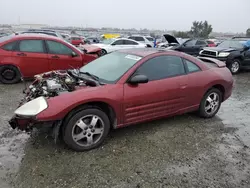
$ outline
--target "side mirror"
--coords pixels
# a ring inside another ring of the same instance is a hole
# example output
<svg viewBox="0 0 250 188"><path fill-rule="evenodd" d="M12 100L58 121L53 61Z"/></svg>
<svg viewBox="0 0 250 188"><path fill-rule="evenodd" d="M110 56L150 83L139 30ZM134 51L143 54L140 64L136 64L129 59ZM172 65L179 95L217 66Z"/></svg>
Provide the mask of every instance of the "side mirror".
<svg viewBox="0 0 250 188"><path fill-rule="evenodd" d="M114 43L111 44L112 46L117 44Z"/></svg>
<svg viewBox="0 0 250 188"><path fill-rule="evenodd" d="M249 46L244 46L243 50L246 51L248 51L250 48Z"/></svg>
<svg viewBox="0 0 250 188"><path fill-rule="evenodd" d="M72 57L76 57L78 55L74 52L72 52L71 55Z"/></svg>
<svg viewBox="0 0 250 188"><path fill-rule="evenodd" d="M148 83L148 79L147 76L143 75L136 75L134 76L127 82L134 85L142 83Z"/></svg>

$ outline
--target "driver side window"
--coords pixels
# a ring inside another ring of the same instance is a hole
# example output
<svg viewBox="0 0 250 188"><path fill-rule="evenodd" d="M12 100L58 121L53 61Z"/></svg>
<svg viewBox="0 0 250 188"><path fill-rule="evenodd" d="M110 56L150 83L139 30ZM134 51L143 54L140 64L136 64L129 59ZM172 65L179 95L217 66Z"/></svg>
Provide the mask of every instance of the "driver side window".
<svg viewBox="0 0 250 188"><path fill-rule="evenodd" d="M65 45L61 43L54 41L48 41L50 40L46 41L48 48L50 54L54 54L67 55L71 55L73 51L73 50L68 47Z"/></svg>
<svg viewBox="0 0 250 188"><path fill-rule="evenodd" d="M193 46L195 45L196 41L197 40L192 40L188 41L184 43L186 47Z"/></svg>
<svg viewBox="0 0 250 188"><path fill-rule="evenodd" d="M146 62L140 66L137 70L134 75L139 74L141 74L147 76L149 81L159 80L171 77L173 77L186 74L183 62L181 58L176 56L164 55L163 56L159 56L151 59Z"/></svg>

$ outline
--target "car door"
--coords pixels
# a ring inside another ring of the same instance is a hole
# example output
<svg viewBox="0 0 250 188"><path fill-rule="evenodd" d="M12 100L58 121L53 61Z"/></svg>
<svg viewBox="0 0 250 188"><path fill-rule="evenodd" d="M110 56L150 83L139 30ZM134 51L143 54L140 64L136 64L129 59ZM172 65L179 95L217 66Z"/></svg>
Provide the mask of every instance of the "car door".
<svg viewBox="0 0 250 188"><path fill-rule="evenodd" d="M110 51L114 51L126 48L125 41L123 39L119 39L117 40L112 43L111 43L109 48L112 50Z"/></svg>
<svg viewBox="0 0 250 188"><path fill-rule="evenodd" d="M244 64L246 64L246 66L250 66L250 49L244 52Z"/></svg>
<svg viewBox="0 0 250 188"><path fill-rule="evenodd" d="M142 64L134 73L132 76L140 74L148 76L149 81L148 83L136 85L136 86L125 83L124 88L124 105L123 103L124 124L129 124L141 122L148 119L153 119L159 117L168 115L173 114L177 112L184 107L185 95L186 85L187 87L186 75L184 67L183 62L180 57L161 55L163 56L158 56L151 59Z"/></svg>
<svg viewBox="0 0 250 188"><path fill-rule="evenodd" d="M204 82L203 84L202 80L205 80L207 75L206 75L196 63L192 62L191 61L184 58L183 59L187 72L187 77L188 85L186 89L186 94L188 97L188 99L185 103L186 109L195 108L198 106L199 106L201 100L204 94ZM201 81L197 81L197 79L198 77ZM203 78L204 76L204 79Z"/></svg>
<svg viewBox="0 0 250 188"><path fill-rule="evenodd" d="M203 48L208 46L208 43L203 40L197 40L193 50L193 54L191 55L198 56L199 54L199 53L202 49Z"/></svg>
<svg viewBox="0 0 250 188"><path fill-rule="evenodd" d="M134 48L141 47L137 42L130 40L124 40L125 49L126 48Z"/></svg>
<svg viewBox="0 0 250 188"><path fill-rule="evenodd" d="M65 44L62 43L57 41L50 40L46 40L46 44L48 49L48 53L49 63L50 70L63 70L75 68L79 68L82 66L83 66L82 56L81 54ZM72 56L73 52L77 55L76 56Z"/></svg>
<svg viewBox="0 0 250 188"><path fill-rule="evenodd" d="M195 40L189 40L183 43L178 49L180 51L188 54L193 55L195 50L195 45L197 40L193 39Z"/></svg>
<svg viewBox="0 0 250 188"><path fill-rule="evenodd" d="M24 40L20 40L18 43L17 47L14 51L13 53L13 57L15 60L15 62L18 62L19 67L22 73L26 77L32 77L37 74L41 73L46 72L49 70L49 62L45 47L44 42L43 40L31 39L26 39Z"/></svg>

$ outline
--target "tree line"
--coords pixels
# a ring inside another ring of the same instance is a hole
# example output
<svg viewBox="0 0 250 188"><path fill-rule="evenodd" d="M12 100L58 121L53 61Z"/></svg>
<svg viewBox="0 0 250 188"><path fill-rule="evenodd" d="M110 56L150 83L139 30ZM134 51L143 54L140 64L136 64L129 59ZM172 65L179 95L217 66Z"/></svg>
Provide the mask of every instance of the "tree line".
<svg viewBox="0 0 250 188"><path fill-rule="evenodd" d="M206 21L194 21L192 24L190 31L180 31L174 32L174 36L176 37L183 38L208 38L210 34L213 30L212 25L208 24L208 22Z"/></svg>

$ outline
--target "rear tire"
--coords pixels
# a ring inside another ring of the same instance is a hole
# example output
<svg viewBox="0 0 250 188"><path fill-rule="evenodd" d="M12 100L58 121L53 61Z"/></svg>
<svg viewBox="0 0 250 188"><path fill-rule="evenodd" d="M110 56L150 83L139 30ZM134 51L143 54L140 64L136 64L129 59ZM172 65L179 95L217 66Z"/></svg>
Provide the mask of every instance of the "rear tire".
<svg viewBox="0 0 250 188"><path fill-rule="evenodd" d="M92 107L90 107L77 112L67 121L63 128L63 139L67 146L72 149L79 152L86 151L99 147L107 136L109 132L110 128L110 122L108 116L102 110Z"/></svg>
<svg viewBox="0 0 250 188"><path fill-rule="evenodd" d="M212 88L204 95L202 100L200 104L199 111L199 116L205 118L211 118L215 116L219 110L221 105L222 99L222 92L219 90L215 88Z"/></svg>
<svg viewBox="0 0 250 188"><path fill-rule="evenodd" d="M21 77L21 75L18 69L15 67L11 65L5 65L0 67L0 82L2 82L4 84L14 84L20 81Z"/></svg>
<svg viewBox="0 0 250 188"><path fill-rule="evenodd" d="M232 74L235 74L239 73L239 72L241 68L241 63L239 59L234 59L229 63L228 67Z"/></svg>

